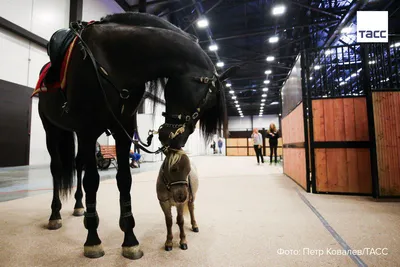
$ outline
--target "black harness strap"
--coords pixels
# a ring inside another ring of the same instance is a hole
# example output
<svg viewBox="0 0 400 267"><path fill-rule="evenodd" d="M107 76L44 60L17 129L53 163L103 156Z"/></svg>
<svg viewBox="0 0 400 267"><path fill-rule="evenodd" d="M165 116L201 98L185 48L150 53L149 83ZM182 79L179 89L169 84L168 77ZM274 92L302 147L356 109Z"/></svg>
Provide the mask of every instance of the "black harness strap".
<svg viewBox="0 0 400 267"><path fill-rule="evenodd" d="M134 141L130 135L129 135L121 123L115 115L109 103L100 77L99 72L103 74L102 77L106 78L107 81L119 92L121 97L122 97L121 93L118 89L107 77L107 73L98 63L95 59L90 49L86 43L85 43L80 34L74 27L74 25L77 25L79 29L82 33L83 29L80 25L72 23L71 22L70 27L71 29L78 38L82 47L85 51L89 57L95 70L96 76L99 83L99 85L103 94L107 107L113 117L114 121L115 120L122 130L131 141L133 143L135 142ZM141 147L145 152L150 153L158 154L166 149L166 146L163 146L156 151L154 152L149 151L143 147Z"/></svg>

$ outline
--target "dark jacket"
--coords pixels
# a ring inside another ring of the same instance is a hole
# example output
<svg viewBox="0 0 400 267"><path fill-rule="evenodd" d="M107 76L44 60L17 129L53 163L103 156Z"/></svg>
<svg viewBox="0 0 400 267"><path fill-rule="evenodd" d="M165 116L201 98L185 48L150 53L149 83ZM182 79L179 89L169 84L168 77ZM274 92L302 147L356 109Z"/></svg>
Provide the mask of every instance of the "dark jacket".
<svg viewBox="0 0 400 267"><path fill-rule="evenodd" d="M270 131L267 131L267 138L269 138L269 142L270 146L277 146L278 142L278 139L280 136L279 130L276 130L278 131L271 133L275 135L273 136L272 136Z"/></svg>

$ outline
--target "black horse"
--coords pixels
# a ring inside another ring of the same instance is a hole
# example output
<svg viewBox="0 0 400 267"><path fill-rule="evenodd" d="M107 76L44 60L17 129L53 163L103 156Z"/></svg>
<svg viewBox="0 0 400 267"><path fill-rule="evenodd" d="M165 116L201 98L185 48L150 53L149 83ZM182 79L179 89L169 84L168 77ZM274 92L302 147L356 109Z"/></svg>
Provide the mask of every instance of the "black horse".
<svg viewBox="0 0 400 267"><path fill-rule="evenodd" d="M86 166L82 185L85 191L86 208L84 224L88 232L87 239L84 245L84 255L91 258L102 257L104 253L97 231L99 219L96 209L96 196L99 185L99 175L96 167L95 148L98 137L108 129L115 137L118 164L117 183L120 194L120 216L119 225L124 234L122 249L123 256L132 259L142 258L143 254L139 247L139 243L133 231L135 221L131 211L131 198L130 193L132 180L129 165L129 154L134 128L133 118L136 114L137 107L145 92L145 83L150 84L149 91L157 95L163 80L167 81L163 89L166 103L165 122L158 130L159 137L164 149L179 149L184 146L198 121L206 139L222 127L227 130L227 120L224 91L222 82L230 77L238 68L232 68L219 75L210 59L194 39L174 26L153 16L147 16L145 20L138 19L138 13L112 14L98 22L75 30L78 37L77 45L73 48L67 70L66 85L64 89L39 94L39 112L46 134L47 148L51 158L50 166L54 184L52 210L49 222L49 229L58 229L61 225L61 205L60 196L68 196L74 183L74 171L78 169L78 186L76 194L75 215L81 215L83 210L80 180L82 165ZM78 154L75 163L75 143L74 132L78 140Z"/></svg>

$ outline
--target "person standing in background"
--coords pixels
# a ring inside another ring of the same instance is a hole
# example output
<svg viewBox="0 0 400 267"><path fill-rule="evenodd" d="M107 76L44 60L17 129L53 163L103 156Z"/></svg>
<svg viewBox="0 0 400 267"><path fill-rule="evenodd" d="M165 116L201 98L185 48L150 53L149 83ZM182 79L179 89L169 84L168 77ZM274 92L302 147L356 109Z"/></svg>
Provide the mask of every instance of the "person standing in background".
<svg viewBox="0 0 400 267"><path fill-rule="evenodd" d="M253 140L254 149L256 154L257 160L258 165L260 165L260 156L261 158L261 162L264 163L264 161L261 149L262 145L262 136L258 131L258 129L254 128L251 136Z"/></svg>
<svg viewBox="0 0 400 267"><path fill-rule="evenodd" d="M222 150L223 142L221 138L219 138L218 142L219 154L222 154Z"/></svg>
<svg viewBox="0 0 400 267"><path fill-rule="evenodd" d="M275 156L275 163L277 163L277 148L278 144L279 132L276 128L275 124L273 123L271 123L268 131L267 132L267 137L269 138L270 154L270 163L272 163L272 158L274 154Z"/></svg>

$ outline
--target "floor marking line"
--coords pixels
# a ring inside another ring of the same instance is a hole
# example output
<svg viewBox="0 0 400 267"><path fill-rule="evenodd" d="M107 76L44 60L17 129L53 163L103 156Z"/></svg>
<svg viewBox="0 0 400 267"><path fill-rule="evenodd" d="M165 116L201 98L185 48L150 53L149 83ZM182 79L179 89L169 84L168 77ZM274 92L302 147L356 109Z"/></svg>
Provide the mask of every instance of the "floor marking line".
<svg viewBox="0 0 400 267"><path fill-rule="evenodd" d="M353 251L350 247L343 239L332 227L325 219L309 201L296 187L295 189L296 191L299 196L305 204L309 207L322 223L324 226L328 231L336 240L342 247L345 251ZM367 267L368 265L362 261L362 259L357 255L353 255L353 253L349 253L349 257L357 264L357 266L363 267Z"/></svg>

